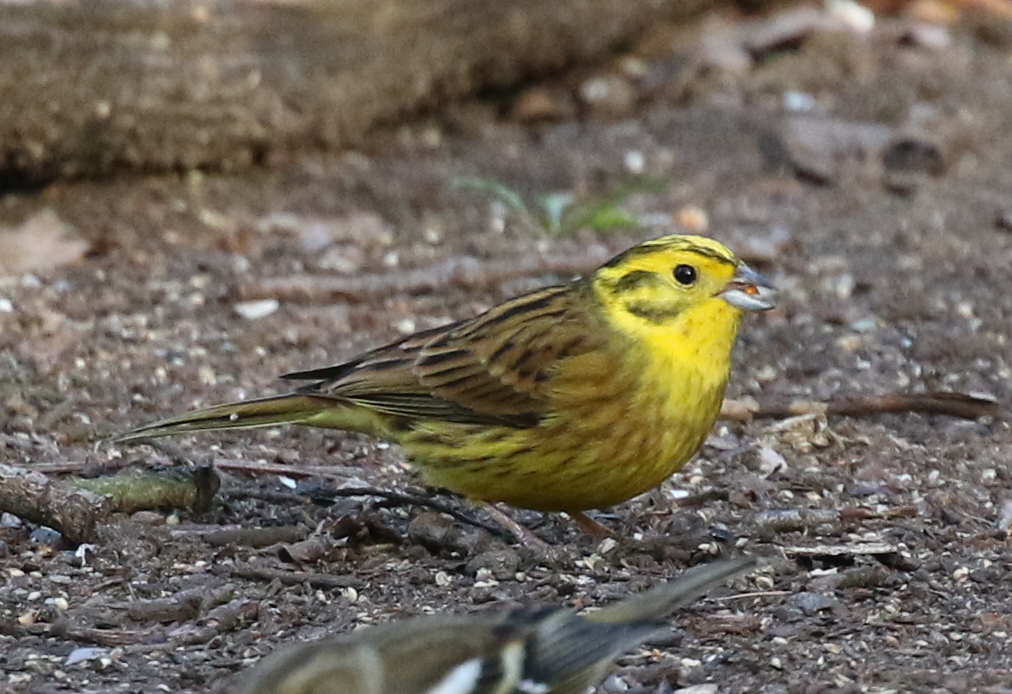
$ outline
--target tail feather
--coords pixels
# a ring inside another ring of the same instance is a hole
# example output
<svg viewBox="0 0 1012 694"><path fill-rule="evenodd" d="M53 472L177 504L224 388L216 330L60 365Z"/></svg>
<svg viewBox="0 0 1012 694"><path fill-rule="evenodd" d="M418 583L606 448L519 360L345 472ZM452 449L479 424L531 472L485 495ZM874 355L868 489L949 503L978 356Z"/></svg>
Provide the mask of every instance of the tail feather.
<svg viewBox="0 0 1012 694"><path fill-rule="evenodd" d="M647 619L656 619L687 603L717 583L745 572L754 567L758 561L753 556L742 556L735 559L721 560L695 567L676 579L665 583L641 594L603 608L587 616L588 620L606 623L617 623Z"/></svg>
<svg viewBox="0 0 1012 694"><path fill-rule="evenodd" d="M113 441L118 443L200 431L253 428L295 423L304 423L327 408L334 408L334 400L300 393L294 393L220 405L187 413L182 415L148 424L115 437Z"/></svg>

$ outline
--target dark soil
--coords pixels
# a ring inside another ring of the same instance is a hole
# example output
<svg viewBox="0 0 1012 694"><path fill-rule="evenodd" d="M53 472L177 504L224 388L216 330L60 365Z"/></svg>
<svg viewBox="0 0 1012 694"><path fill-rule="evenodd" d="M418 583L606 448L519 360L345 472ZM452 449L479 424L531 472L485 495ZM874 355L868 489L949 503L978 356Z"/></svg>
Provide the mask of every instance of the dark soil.
<svg viewBox="0 0 1012 694"><path fill-rule="evenodd" d="M626 165L641 156L645 174L664 181L663 189L631 196L625 207L642 214L670 214L692 205L707 211L710 233L740 250L782 289L779 309L747 320L729 396L826 398L842 394L946 390L989 394L1007 409L1012 401L1012 100L1007 33L954 28L950 45L932 48L910 39L899 25L866 40L835 34L771 55L739 78L698 75L678 89L654 93L623 120L581 117L532 126L517 124L488 102L465 103L449 116L403 128L398 146L382 152L311 157L243 178L200 175L61 185L0 200L0 223L13 227L47 206L91 243L92 255L72 266L3 280L0 318L1 450L6 464L52 472L216 466L223 486L211 511L140 512L103 525L94 544L66 548L57 536L6 516L0 529L0 691L25 692L208 692L279 645L403 616L537 603L591 606L640 590L718 553L745 551L766 557L765 568L672 617L672 636L625 658L600 691L656 691L714 682L720 692L1004 692L1012 679L1012 469L1012 431L1001 416L974 421L914 414L721 423L699 455L660 489L597 516L621 537L602 545L580 534L565 518L520 512L516 516L558 548L561 559L548 567L508 540L418 505L374 497L330 497L327 493L348 483L399 489L484 517L452 497L426 497L396 447L337 432L297 429L211 434L119 448L102 441L110 434L192 407L283 390L278 373L336 362L409 331L464 317L556 276L521 277L484 289L451 286L421 293L398 291L399 274L464 256L494 261L552 252L578 254L600 243L615 251L669 228L549 236L511 221L501 231L485 198L450 186L456 176L484 176L533 194L565 190L601 195L629 178ZM264 279L342 273L394 277L383 299L285 301L269 316L245 318L236 312L237 288ZM803 123L782 106L789 89L809 94L816 104ZM886 144L856 132L861 123L886 134Z"/></svg>

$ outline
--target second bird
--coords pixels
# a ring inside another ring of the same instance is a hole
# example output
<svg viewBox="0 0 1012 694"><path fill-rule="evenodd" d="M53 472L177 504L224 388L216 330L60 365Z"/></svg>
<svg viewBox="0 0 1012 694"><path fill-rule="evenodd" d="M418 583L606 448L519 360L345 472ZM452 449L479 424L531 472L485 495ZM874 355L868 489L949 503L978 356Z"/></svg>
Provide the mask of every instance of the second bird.
<svg viewBox="0 0 1012 694"><path fill-rule="evenodd" d="M719 412L730 371L731 353L743 312L772 308L772 286L717 241L697 236L675 235L651 240L623 252L585 278L522 295L472 318L423 332L367 352L339 365L289 374L282 378L314 381L288 394L216 406L141 427L119 438L123 441L205 430L263 427L289 423L361 432L401 444L428 484L449 489L476 501L501 502L528 509L568 512L579 521L588 521L581 511L617 504L653 488L677 470L701 447Z"/></svg>

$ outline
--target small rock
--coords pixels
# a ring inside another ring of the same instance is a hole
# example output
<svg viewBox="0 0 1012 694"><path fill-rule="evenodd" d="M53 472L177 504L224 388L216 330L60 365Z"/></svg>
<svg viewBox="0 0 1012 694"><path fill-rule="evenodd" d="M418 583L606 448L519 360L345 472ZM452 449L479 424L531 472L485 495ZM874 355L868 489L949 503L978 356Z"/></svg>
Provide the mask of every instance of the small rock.
<svg viewBox="0 0 1012 694"><path fill-rule="evenodd" d="M752 69L754 61L751 55L742 41L737 30L733 28L722 27L705 34L701 40L696 50L696 58L700 67L719 73L729 75L743 75Z"/></svg>
<svg viewBox="0 0 1012 694"><path fill-rule="evenodd" d="M1008 209L999 212L996 221L996 225L999 230L1006 232L1012 232L1012 209Z"/></svg>
<svg viewBox="0 0 1012 694"><path fill-rule="evenodd" d="M30 535L31 539L36 543L40 545L55 546L61 542L62 537L60 533L55 530L44 526L39 526L32 531Z"/></svg>
<svg viewBox="0 0 1012 694"><path fill-rule="evenodd" d="M951 35L946 27L927 23L917 23L909 27L904 33L902 40L904 44L927 49L940 51L949 47L951 43Z"/></svg>
<svg viewBox="0 0 1012 694"><path fill-rule="evenodd" d="M101 648L87 647L85 648L76 648L69 654L63 664L65 667L79 663L93 660L97 660L106 657L110 655L110 649L106 648Z"/></svg>
<svg viewBox="0 0 1012 694"><path fill-rule="evenodd" d="M939 147L934 143L920 137L900 137L890 143L884 150L881 156L882 162L888 172L896 171L920 173L936 176L941 176L947 168L945 159Z"/></svg>
<svg viewBox="0 0 1012 694"><path fill-rule="evenodd" d="M838 601L834 598L830 596L817 593L807 592L801 592L790 597L787 601L789 606L800 610L807 616L813 616L824 610L830 610L834 608L838 605Z"/></svg>
<svg viewBox="0 0 1012 694"><path fill-rule="evenodd" d="M520 556L516 551L510 548L488 550L476 555L469 559L465 567L465 573L473 575L483 569L487 570L495 580L510 580L514 578L520 563Z"/></svg>
<svg viewBox="0 0 1012 694"><path fill-rule="evenodd" d="M875 16L872 11L853 0L826 0L826 10L828 15L840 21L845 27L858 34L867 34L875 28Z"/></svg>
<svg viewBox="0 0 1012 694"><path fill-rule="evenodd" d="M699 684L674 690L673 694L716 694L719 685L711 683L706 683L704 684Z"/></svg>
<svg viewBox="0 0 1012 694"><path fill-rule="evenodd" d="M366 259L364 251L359 245L347 243L334 245L324 250L318 261L318 266L322 269L344 274L352 274L360 271Z"/></svg>
<svg viewBox="0 0 1012 694"><path fill-rule="evenodd" d="M565 92L540 86L536 86L525 91L514 101L511 111L512 117L517 121L529 123L533 122L561 120L572 115L575 107L569 95Z"/></svg>
<svg viewBox="0 0 1012 694"><path fill-rule="evenodd" d="M850 122L808 115L791 117L786 120L779 144L798 174L807 179L824 184L834 182L845 172L864 169L881 155L894 136L893 130L890 126L869 122Z"/></svg>
<svg viewBox="0 0 1012 694"><path fill-rule="evenodd" d="M458 523L439 513L419 513L408 526L408 536L412 541L425 547L431 551L437 553L442 551L457 552L465 556L478 555L490 549L494 540L488 533L478 528Z"/></svg>
<svg viewBox="0 0 1012 694"><path fill-rule="evenodd" d="M284 561L290 563L305 564L314 562L332 549L333 543L323 536L314 536L299 542L283 545L279 549L279 557Z"/></svg>
<svg viewBox="0 0 1012 694"><path fill-rule="evenodd" d="M154 511L142 510L131 515L131 520L137 523L150 526L160 526L165 524L165 518L164 514Z"/></svg>
<svg viewBox="0 0 1012 694"><path fill-rule="evenodd" d="M742 28L740 40L747 53L753 56L760 56L803 41L817 31L835 28L838 24L825 13L814 7L800 7L778 13L766 19Z"/></svg>
<svg viewBox="0 0 1012 694"><path fill-rule="evenodd" d="M280 305L279 300L273 299L265 299L245 302L240 302L234 305L234 309L237 314L243 318L250 320L260 319L270 315L279 309Z"/></svg>
<svg viewBox="0 0 1012 694"><path fill-rule="evenodd" d="M582 83L577 91L580 101L590 109L592 115L599 117L612 118L625 116L630 114L637 99L637 93L635 88L628 79L618 75L604 75L590 78Z"/></svg>

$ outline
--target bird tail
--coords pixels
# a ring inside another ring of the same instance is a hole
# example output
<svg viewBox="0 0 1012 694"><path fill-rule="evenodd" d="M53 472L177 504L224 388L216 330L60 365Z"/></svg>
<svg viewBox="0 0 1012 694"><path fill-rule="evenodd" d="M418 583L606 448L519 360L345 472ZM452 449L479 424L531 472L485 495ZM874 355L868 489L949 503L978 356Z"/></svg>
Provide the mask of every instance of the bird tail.
<svg viewBox="0 0 1012 694"><path fill-rule="evenodd" d="M658 619L680 606L685 605L717 583L743 573L756 565L756 557L743 556L738 558L712 562L691 569L676 579L667 582L643 593L603 608L586 616L588 620L610 624L643 620Z"/></svg>
<svg viewBox="0 0 1012 694"><path fill-rule="evenodd" d="M342 409L341 404L333 399L298 393L294 393L220 405L187 413L182 415L148 424L115 437L113 441L119 443L199 431L254 428L294 423L308 423L325 412Z"/></svg>
<svg viewBox="0 0 1012 694"><path fill-rule="evenodd" d="M565 611L558 611L548 616L538 628L537 647L531 650L524 668L524 678L537 682L552 682L552 691L583 691L586 672L594 670L593 680L602 674L606 664L622 653L646 640L664 628L663 616L677 607L687 603L717 583L740 573L755 565L754 557L742 557L737 559L713 562L690 570L678 578L641 594L581 617Z"/></svg>

